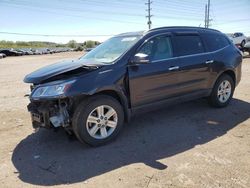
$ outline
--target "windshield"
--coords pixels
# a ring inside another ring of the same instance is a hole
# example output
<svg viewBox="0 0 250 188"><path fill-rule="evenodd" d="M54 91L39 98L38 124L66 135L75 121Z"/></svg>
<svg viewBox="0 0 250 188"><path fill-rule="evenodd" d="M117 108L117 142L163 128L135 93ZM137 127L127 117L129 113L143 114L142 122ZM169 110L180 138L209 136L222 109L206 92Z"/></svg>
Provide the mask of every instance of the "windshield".
<svg viewBox="0 0 250 188"><path fill-rule="evenodd" d="M113 62L117 59L123 54L131 47L136 43L141 36L135 35L137 36L120 36L111 38L98 46L96 48L92 50L82 57L80 59L85 62L85 61L89 61L97 63L102 63L109 64Z"/></svg>

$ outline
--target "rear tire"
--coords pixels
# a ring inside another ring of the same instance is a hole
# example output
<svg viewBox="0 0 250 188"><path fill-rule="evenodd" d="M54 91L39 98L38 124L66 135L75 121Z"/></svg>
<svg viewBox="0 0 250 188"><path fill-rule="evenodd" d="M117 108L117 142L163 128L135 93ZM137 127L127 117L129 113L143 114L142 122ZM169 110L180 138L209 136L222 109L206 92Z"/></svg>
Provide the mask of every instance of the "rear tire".
<svg viewBox="0 0 250 188"><path fill-rule="evenodd" d="M98 146L103 145L115 139L121 130L123 126L124 120L124 113L123 109L121 105L117 100L112 97L104 95L98 95L90 98L80 103L75 112L73 116L73 120L72 124L74 132L79 141L83 143L83 142L88 144L92 146Z"/></svg>
<svg viewBox="0 0 250 188"><path fill-rule="evenodd" d="M232 98L234 92L235 86L235 84L232 78L232 77L227 74L222 74L217 80L215 84L211 94L209 98L209 103L210 101L211 106L219 108L227 106L230 102Z"/></svg>

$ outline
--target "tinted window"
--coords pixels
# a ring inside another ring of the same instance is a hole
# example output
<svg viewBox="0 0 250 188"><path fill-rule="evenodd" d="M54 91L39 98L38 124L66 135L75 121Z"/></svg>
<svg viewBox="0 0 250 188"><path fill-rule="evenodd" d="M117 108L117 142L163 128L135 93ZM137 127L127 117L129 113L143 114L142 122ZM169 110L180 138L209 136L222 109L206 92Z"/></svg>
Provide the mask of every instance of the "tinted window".
<svg viewBox="0 0 250 188"><path fill-rule="evenodd" d="M234 33L233 37L234 36L235 37L239 37L239 33Z"/></svg>
<svg viewBox="0 0 250 188"><path fill-rule="evenodd" d="M175 36L174 39L174 47L175 55L177 56L181 56L194 54L198 54L204 52L204 48L202 44L202 42L199 36L197 35L182 35L180 36Z"/></svg>
<svg viewBox="0 0 250 188"><path fill-rule="evenodd" d="M155 61L160 60L167 59L174 56L173 55L172 50L170 37L166 36L158 36L160 37L156 37L152 39L151 39L145 43L139 51L138 53L142 53L145 54L149 56L150 61Z"/></svg>
<svg viewBox="0 0 250 188"><path fill-rule="evenodd" d="M227 40L225 36L221 35L211 34L207 34L203 36L205 37L204 38L206 42L207 48L209 52L218 50L225 47L225 46L229 45L229 41Z"/></svg>
<svg viewBox="0 0 250 188"><path fill-rule="evenodd" d="M234 37L240 37L244 35L241 33L236 33L235 32Z"/></svg>

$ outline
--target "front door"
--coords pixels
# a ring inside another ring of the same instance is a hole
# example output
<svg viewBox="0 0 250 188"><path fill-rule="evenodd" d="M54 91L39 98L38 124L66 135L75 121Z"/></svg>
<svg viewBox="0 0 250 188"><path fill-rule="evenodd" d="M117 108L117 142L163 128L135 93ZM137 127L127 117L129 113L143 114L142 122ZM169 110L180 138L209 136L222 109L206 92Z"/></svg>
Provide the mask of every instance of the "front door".
<svg viewBox="0 0 250 188"><path fill-rule="evenodd" d="M131 64L128 66L129 78L129 82L131 102L132 107L137 107L141 105L155 102L174 96L178 94L178 86L179 82L178 77L179 66L178 59L173 57L173 53L171 39L171 35L159 35L161 36L156 36L148 40L137 52L138 53L144 54L149 56L150 62L145 64Z"/></svg>

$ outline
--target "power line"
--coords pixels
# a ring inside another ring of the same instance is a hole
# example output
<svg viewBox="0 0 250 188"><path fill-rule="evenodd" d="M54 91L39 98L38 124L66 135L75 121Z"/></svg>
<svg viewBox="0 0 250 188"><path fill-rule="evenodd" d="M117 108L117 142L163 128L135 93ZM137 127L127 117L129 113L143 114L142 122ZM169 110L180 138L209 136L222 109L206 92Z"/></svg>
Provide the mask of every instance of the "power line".
<svg viewBox="0 0 250 188"><path fill-rule="evenodd" d="M36 10L36 11L49 13L58 15L59 16L64 16L80 18L85 18L102 21L109 22L126 23L130 24L143 25L143 24L139 22L125 21L121 20L111 19L110 18L108 19L97 17L90 16L86 15L82 15L81 17L81 15L65 14L60 13L53 11L40 9L37 7L33 7L22 5L4 5L7 6L22 7L22 8L29 9L34 11L35 8Z"/></svg>
<svg viewBox="0 0 250 188"><path fill-rule="evenodd" d="M189 17L185 16L187 17L181 16L172 16L164 15L154 14L155 18L165 18L169 19L178 20L182 19L187 20L200 21L203 19L201 18L193 18Z"/></svg>
<svg viewBox="0 0 250 188"><path fill-rule="evenodd" d="M229 20L225 21L227 20L220 22L216 23L218 24L212 24L215 25L219 25L226 24L230 24L236 22L247 22L245 21L249 22L250 21L250 17L249 19L241 19Z"/></svg>
<svg viewBox="0 0 250 188"><path fill-rule="evenodd" d="M62 7L58 6L54 8L55 7L45 7L38 3L38 4L33 2L33 3L28 4L20 2L16 3L10 2L2 2L4 3L15 6L23 6L33 8L38 8L38 7L42 9L48 9L59 10L75 12L80 12L82 13L89 12L97 14L103 14L107 15L108 14L112 14L130 16L136 16L141 17L144 15L142 14L131 14L124 12L118 11L120 12L110 11L100 10L96 11L92 9L84 9L84 10L73 7Z"/></svg>
<svg viewBox="0 0 250 188"><path fill-rule="evenodd" d="M30 2L26 0L1 0L0 4L5 6L26 8L35 11L52 13L57 15L58 17L63 16L67 16L79 18L109 22L124 23L140 25L145 25L142 20L145 14L143 6L146 6L142 2L130 0L122 1L116 1L112 3L108 3L102 0L82 0L65 2L64 6L59 2L62 0L57 0L56 4L53 2L48 5L42 1L34 1ZM199 0L182 0L181 2L174 0L154 0L153 5L151 0L146 0L147 10L147 23L149 30L152 26L152 7L154 12L154 16L156 19L177 20L184 20L197 21L202 21L203 17L204 1L206 1L207 7L205 10L205 27L211 27L211 17L215 18L213 5L216 4L216 8L221 12L232 12L232 7L224 8L230 5L226 4L226 0L222 0L218 4L212 2L212 9L210 4L210 0L204 0L203 2ZM55 35L39 34L25 33L3 32L0 33L4 34L40 36L49 36L68 37L77 36L81 37L96 36L113 36L111 35ZM247 21L247 19L237 20L228 20L220 19L219 22L216 22L217 19L213 20L213 25L218 26L216 25L228 24L232 22ZM242 8L239 3L234 2L234 8ZM128 16L132 16L136 18L136 20L126 19ZM108 19L99 15L107 15ZM115 15L119 15L121 17L115 17ZM249 6L244 6L243 8L247 8ZM126 10L131 9L131 12ZM154 20L154 27L156 24ZM224 9L221 8L223 5Z"/></svg>
<svg viewBox="0 0 250 188"><path fill-rule="evenodd" d="M102 37L106 36L107 37L114 36L114 34L100 35L70 35L72 34L68 35L52 34L40 34L26 33L10 32L0 31L0 34L16 35L32 36L36 36L51 37Z"/></svg>

